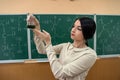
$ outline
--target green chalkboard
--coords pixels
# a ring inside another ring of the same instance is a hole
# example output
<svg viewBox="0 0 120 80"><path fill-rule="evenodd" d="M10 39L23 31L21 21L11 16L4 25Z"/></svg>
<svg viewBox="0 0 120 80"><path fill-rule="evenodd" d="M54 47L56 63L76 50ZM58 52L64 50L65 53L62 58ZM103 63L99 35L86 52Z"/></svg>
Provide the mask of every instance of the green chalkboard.
<svg viewBox="0 0 120 80"><path fill-rule="evenodd" d="M28 58L27 43L27 31L25 27L26 24L25 21L26 16L24 15L0 15L0 38L1 36L0 41L0 60L6 60L21 59L26 59Z"/></svg>
<svg viewBox="0 0 120 80"><path fill-rule="evenodd" d="M115 54L120 54L120 15L97 15L97 20L96 18L97 22L97 51L98 55L102 55Z"/></svg>
<svg viewBox="0 0 120 80"><path fill-rule="evenodd" d="M98 55L103 55L116 54L120 54L120 46L119 48L120 42L120 33L120 15L97 15L71 14L35 14L35 15L38 19L40 21L41 29L43 29L47 31L51 34L52 40L53 45L66 42L72 42L72 40L70 38L70 33L71 27L75 18L79 17L86 16L93 18L95 17L97 26L96 36L95 37L96 47L96 51ZM28 41L28 31L26 27L26 14L13 14L3 15L4 14L0 15L0 37L1 35L0 42L0 60L11 60L24 59L28 59L29 57L28 43L30 40L31 47L30 52L31 50L31 58L33 59L42 58L46 58L48 57L44 54L38 54L33 39L33 34L31 30L30 33L30 38ZM93 48L94 47L95 47L93 43L94 43L94 39L92 39L87 42L89 42L89 46Z"/></svg>
<svg viewBox="0 0 120 80"><path fill-rule="evenodd" d="M28 43L28 34L26 26L26 14L12 14L8 15L0 15L0 37L1 35L0 42L0 60L12 60L23 59L27 59L29 58ZM51 34L52 40L53 45L54 45L65 42L71 42L70 35L70 33L71 27L75 18L83 16L88 16L92 18L94 18L94 15L89 15L71 14L35 14L35 15L38 19L39 20L41 25L41 29L45 29L47 31ZM33 39L33 35L32 31L30 31L30 35L31 37L30 41L31 47L31 57L32 59L43 58L47 58L47 56L43 54L38 54L38 53L35 46ZM93 40L92 38L89 42L89 44L93 49Z"/></svg>

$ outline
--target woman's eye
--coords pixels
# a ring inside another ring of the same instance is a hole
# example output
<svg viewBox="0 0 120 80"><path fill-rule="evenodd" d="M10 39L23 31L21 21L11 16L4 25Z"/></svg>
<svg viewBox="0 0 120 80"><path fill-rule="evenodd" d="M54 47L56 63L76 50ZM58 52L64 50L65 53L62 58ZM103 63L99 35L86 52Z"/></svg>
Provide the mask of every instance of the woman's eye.
<svg viewBox="0 0 120 80"><path fill-rule="evenodd" d="M77 30L82 31L81 26L77 26L76 29L79 29ZM73 28L75 28L74 24L72 27Z"/></svg>
<svg viewBox="0 0 120 80"><path fill-rule="evenodd" d="M82 31L83 30L79 27L78 26L78 30Z"/></svg>

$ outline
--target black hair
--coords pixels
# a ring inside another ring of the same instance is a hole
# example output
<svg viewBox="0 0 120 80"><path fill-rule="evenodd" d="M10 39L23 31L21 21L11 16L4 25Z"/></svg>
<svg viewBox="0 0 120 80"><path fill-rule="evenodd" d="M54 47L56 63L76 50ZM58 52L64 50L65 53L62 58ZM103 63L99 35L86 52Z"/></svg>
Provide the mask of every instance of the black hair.
<svg viewBox="0 0 120 80"><path fill-rule="evenodd" d="M94 35L96 29L96 25L95 21L91 18L87 17L82 17L80 18L81 17L78 18L74 21L79 20L80 21L83 35L85 40L86 40L86 45L88 45L87 40L92 38Z"/></svg>

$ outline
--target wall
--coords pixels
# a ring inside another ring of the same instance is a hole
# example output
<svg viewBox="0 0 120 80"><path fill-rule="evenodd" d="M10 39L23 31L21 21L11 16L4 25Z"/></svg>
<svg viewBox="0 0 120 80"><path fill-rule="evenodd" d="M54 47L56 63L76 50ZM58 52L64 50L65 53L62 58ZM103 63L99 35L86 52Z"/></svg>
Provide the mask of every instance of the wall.
<svg viewBox="0 0 120 80"><path fill-rule="evenodd" d="M113 57L115 58L99 58L96 62L94 66L93 66L89 72L87 77L86 80L120 80L120 57L115 57L117 58Z"/></svg>
<svg viewBox="0 0 120 80"><path fill-rule="evenodd" d="M54 78L51 71L48 63L13 63L15 64L11 63L9 64L0 64L0 80L54 80Z"/></svg>
<svg viewBox="0 0 120 80"><path fill-rule="evenodd" d="M110 14L119 15L120 13L120 0L77 0L73 1L67 0L30 0L0 0L0 14L22 14L30 12L30 13L34 13L55 14L96 14ZM12 63L8 64L0 64L0 80L54 80L54 78L50 69L49 63L27 63L29 64L21 63L17 63L13 64ZM89 73L87 77L87 80L120 80L120 62L120 58L109 58L105 59L98 59L96 63L92 68Z"/></svg>
<svg viewBox="0 0 120 80"><path fill-rule="evenodd" d="M69 0L33 0L35 1L31 0L9 0L11 1L7 0L0 0L0 14L13 14L18 13L16 14L25 13L29 13L27 12L34 13L38 13L51 14L49 13L54 14L52 13L57 14L55 13L59 14L62 13L62 14L66 13L75 14L96 14L94 13L99 14L120 14L120 0L73 0L75 1Z"/></svg>
<svg viewBox="0 0 120 80"><path fill-rule="evenodd" d="M0 64L0 80L55 80L55 79L50 69L49 63L48 62L45 62L41 63L14 63L4 64ZM94 65L90 70L86 79L87 80L120 80L120 58L118 57L114 58L103 58L97 59L96 63Z"/></svg>

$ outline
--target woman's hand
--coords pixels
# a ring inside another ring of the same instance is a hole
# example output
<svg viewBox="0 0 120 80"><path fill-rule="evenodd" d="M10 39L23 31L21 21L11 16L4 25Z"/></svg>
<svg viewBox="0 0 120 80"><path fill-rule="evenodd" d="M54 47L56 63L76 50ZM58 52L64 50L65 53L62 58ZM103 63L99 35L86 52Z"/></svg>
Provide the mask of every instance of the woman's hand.
<svg viewBox="0 0 120 80"><path fill-rule="evenodd" d="M40 25L38 20L34 15L29 13L26 20L27 22L31 22L35 25L35 29L39 29L40 31Z"/></svg>
<svg viewBox="0 0 120 80"><path fill-rule="evenodd" d="M34 29L33 28L33 32L44 41L46 45L49 45L51 42L51 38L50 34L46 31L44 30L41 32L40 30Z"/></svg>

